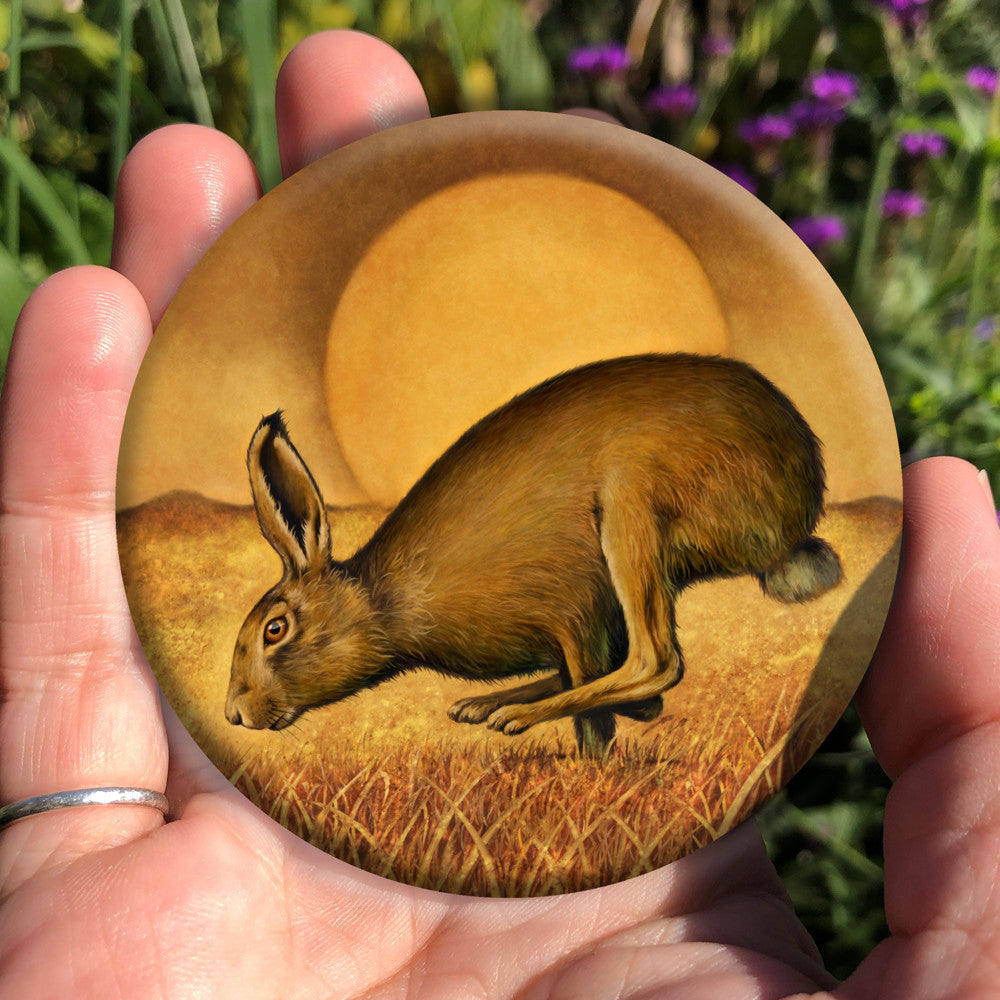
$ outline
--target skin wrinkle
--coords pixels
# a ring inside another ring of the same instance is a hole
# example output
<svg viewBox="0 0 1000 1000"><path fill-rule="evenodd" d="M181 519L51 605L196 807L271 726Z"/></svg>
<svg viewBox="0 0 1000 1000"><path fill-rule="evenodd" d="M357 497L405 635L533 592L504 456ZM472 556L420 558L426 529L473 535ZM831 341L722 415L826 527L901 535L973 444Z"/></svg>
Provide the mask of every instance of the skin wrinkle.
<svg viewBox="0 0 1000 1000"><path fill-rule="evenodd" d="M645 961L646 955L645 951L641 953L635 949L628 949L625 954L620 973L620 983L616 996L623 996L627 984L635 978L637 971L637 964L641 959Z"/></svg>
<svg viewBox="0 0 1000 1000"><path fill-rule="evenodd" d="M985 980L995 986L1000 980L1000 956L997 955L995 938L981 927L966 929L964 933L967 939L972 941L976 944L980 960L988 967L984 976ZM966 960L962 963L967 965L967 952L963 952L963 956ZM955 955L962 952L951 952Z"/></svg>
<svg viewBox="0 0 1000 1000"><path fill-rule="evenodd" d="M899 720L901 735L888 758L878 738L873 742L885 768L892 778L919 752L929 753L972 724L979 724L976 714L985 710L991 713L1000 693L994 680L987 687L982 666L969 672L964 663L988 663L1000 648L997 638L994 593L997 585L969 575L969 561L982 566L984 550L996 551L993 518L984 524L978 513L982 495L977 483L974 491L970 483L968 500L976 504L959 504L957 483L956 496L938 500L942 508L937 517L947 517L953 528L947 552L930 536L922 536L909 544L896 601L915 608L908 630L917 633L909 652L918 662L942 664L938 669L962 671L962 683L953 683L947 688L944 676L934 682L934 675L923 667L915 695L922 696L932 682L945 700L942 710L932 714L930 702L917 709L915 721ZM955 661L955 646L962 641L958 637L962 623L969 627L980 650L964 648L961 660ZM944 555L955 568L942 578L935 567ZM965 688L973 683L984 692L978 703L970 700ZM958 460L936 460L940 468L966 469ZM887 709L890 692L880 684L877 698ZM911 470L910 480L923 479L919 466ZM927 508L929 496L915 503L914 507ZM956 578L964 582L965 591L959 589ZM912 510L908 518L912 522L918 515ZM955 662L954 668L943 666Z"/></svg>
<svg viewBox="0 0 1000 1000"><path fill-rule="evenodd" d="M0 642L0 657L13 668L18 659L17 669L23 671L25 664L40 664L51 659L51 666L59 675L64 673L59 657L66 656L71 659L79 654L114 653L119 664L127 633L126 608L120 604L116 592L104 593L90 580L73 571L76 566L86 565L86 555L80 556L76 545L71 545L67 554L62 555L62 546L24 546L24 556L28 566L5 558L3 565L4 576L17 570L23 582L16 594L4 592L0 616L5 632ZM67 583L57 595L57 607L74 608L73 617L52 614L42 618L47 595L56 589L58 576L44 572L41 568L53 561L66 572ZM114 608L116 613L99 615L96 609L101 606ZM32 565L38 566L34 580L26 581ZM91 618L87 617L86 608L95 609ZM31 561L36 555L40 558L36 564Z"/></svg>
<svg viewBox="0 0 1000 1000"><path fill-rule="evenodd" d="M467 962L450 960L446 956L443 961L437 952L449 950L450 944L446 936L441 935L442 946L436 947L433 940L425 942L418 956L409 968L400 969L395 978L400 984L399 992L409 1000L419 1000L441 996L459 996L473 1000L477 997L489 997L495 995L496 968L489 970L491 974L478 970L470 959L475 952L471 946L463 957ZM442 991L441 983L461 984L461 989L453 988L446 992ZM488 942L483 942L484 948L489 948ZM462 969L464 963L469 967Z"/></svg>
<svg viewBox="0 0 1000 1000"><path fill-rule="evenodd" d="M640 926L627 926L610 932L604 939L592 940L587 932L575 934L575 940L583 942L574 948L575 941L565 942L545 950L560 953L569 944L569 955L559 963L564 972L556 972L557 979L563 975L572 975L579 966L605 950L640 953L665 937L670 938L672 943L685 940L686 927L701 917L711 921L713 914L697 911L693 913L662 917L652 915ZM447 943L453 935L451 921L446 920L438 926L436 933L421 946L419 968L431 967L437 960L435 956L436 940L440 939ZM398 984L410 981L407 996L436 996L441 994L433 992L422 994L419 987L425 981L421 976L416 983L412 982L413 967L401 970L395 978ZM382 980L377 988L366 990L363 996L395 996L395 991L385 989L391 985L391 981ZM779 898L776 892L764 890L765 895L791 917L786 901ZM608 922L599 907L592 910L592 924L595 930ZM516 934L527 943L534 940L529 926L519 926ZM816 983L816 978L801 968L788 970L810 982ZM537 915L534 922L551 924L551 916L547 913ZM751 902L757 891L753 889L737 902L741 904ZM543 982L548 974L544 967L539 974ZM815 964L818 957L804 952ZM480 950L469 948L469 954L479 954ZM535 995L526 984L522 989L529 989L527 996ZM459 916L455 924L468 923ZM476 977L477 982L490 980ZM487 939L494 933L487 930ZM542 962L546 961L544 956L539 956ZM532 975L527 967L526 974Z"/></svg>
<svg viewBox="0 0 1000 1000"><path fill-rule="evenodd" d="M970 892L955 891L952 895L965 899L969 905L967 913L937 914L926 927L926 931L945 930L959 930L965 933L973 933L977 924L988 918L997 916L994 890L997 884L997 867L995 863L992 871L985 871L979 866L970 866L960 871L964 882L971 882L975 888ZM976 840L982 831L975 828L956 828L940 832L941 855L965 855L968 842ZM974 912L971 904L975 901L979 904ZM988 883L983 881L988 877Z"/></svg>
<svg viewBox="0 0 1000 1000"><path fill-rule="evenodd" d="M987 915L987 907L981 903L979 913L970 912L949 914L936 914L925 927L924 931L946 931L957 930L966 933L971 932L975 923ZM951 831L941 831L941 855L966 854L964 849L968 841L975 838L975 830L955 829ZM983 873L981 869L962 872L963 881L973 881L977 891L970 893L950 893L957 896L962 894L971 903L974 898L988 897L990 893L983 893L984 887L982 883ZM989 886L991 890L996 882L996 869L990 876Z"/></svg>
<svg viewBox="0 0 1000 1000"><path fill-rule="evenodd" d="M432 958L418 962L416 969L410 971L402 983L400 993L407 1000L422 1000L426 998L449 997L461 997L465 1000L488 1000L496 995L496 983L473 969L463 972L446 967L435 971L435 962Z"/></svg>
<svg viewBox="0 0 1000 1000"><path fill-rule="evenodd" d="M99 576L108 562L106 544L115 533L114 515L108 508L113 502L114 491L101 484L94 484L88 489L67 489L64 483L59 493L50 496L22 497L8 500L0 511L0 524L4 540L13 537L27 541L35 538L64 539L69 543L80 536L90 536L100 543L94 553L88 553L88 565L98 570L93 576ZM7 532L6 519L24 522L24 526ZM109 588L116 584L108 583Z"/></svg>
<svg viewBox="0 0 1000 1000"><path fill-rule="evenodd" d="M776 887L770 890L745 892L740 898L724 900L722 906L713 907L712 912L702 915L707 919L727 910L741 910L747 906L759 908L762 912L772 914L776 926L787 925L792 932L791 936L786 933L772 937L765 935L765 941L757 940L755 933L750 935L752 946L764 955L768 955L776 961L783 961L817 987L829 984L830 978L826 972L819 951L796 917L783 888ZM795 961L793 955L782 958L774 944L774 940L792 940L796 948L799 961ZM738 928L754 926L751 920L744 922L740 913L733 913ZM733 940L734 945L748 946L745 941ZM747 916L752 916L752 908Z"/></svg>
<svg viewBox="0 0 1000 1000"><path fill-rule="evenodd" d="M701 939L701 923L709 927L722 916L726 918L726 926L732 930L725 939L737 946L750 946L743 929L752 927L755 934L761 929L744 920L740 912L746 907L754 908L765 907L765 912L773 914L777 925L788 923L797 934L798 955L804 960L794 966L804 975L816 981L822 974L821 960L817 950L796 919L782 890L750 889L736 898L727 898L715 905L690 913L655 919L646 924L626 929L613 938L617 945L639 947L662 945ZM762 946L755 941L756 948Z"/></svg>
<svg viewBox="0 0 1000 1000"><path fill-rule="evenodd" d="M977 960L971 960L967 942L974 939L968 932L956 929L925 931L914 937L910 948L903 952L901 940L894 941L893 952L883 980L885 990L877 995L887 1000L896 1000L910 996L910 992L901 993L900 989L911 990L916 982L922 986L920 996L944 1000L971 1000L978 995L992 1000L995 996L997 958L992 954L994 947L991 942L976 948ZM988 992L969 994L974 981L983 981L989 984ZM981 967L983 961L994 969L984 973ZM921 947L918 952L916 945L919 940Z"/></svg>
<svg viewBox="0 0 1000 1000"><path fill-rule="evenodd" d="M89 478L86 471L90 464L90 455L89 451L62 463L67 473L64 481L48 481L20 497L22 504L52 505L56 511L70 501L75 502L80 510L104 513L98 505L101 499L113 496L113 485L106 482L103 476ZM59 407L60 421L64 426L92 423L89 419L90 412L102 413L123 408L126 398L124 393L104 393L95 401L85 406ZM19 500L15 498L4 505L4 509L8 509ZM122 406L118 406L116 400L121 400Z"/></svg>
<svg viewBox="0 0 1000 1000"><path fill-rule="evenodd" d="M820 977L827 983L832 981L823 971L816 954L808 955L809 963L797 964L788 962L787 958L768 950L758 951L759 943L754 940L739 941L741 933L724 934L713 941L703 940L700 935L692 935L692 924L697 924L699 917L703 917L710 928L713 914L705 913L673 918L663 924L676 923L678 928L669 930L664 926L662 934L635 940L631 933L624 934L608 942L602 942L592 954L584 957L584 961L598 957L606 951L617 952L642 960L650 949L673 949L679 945L695 947L716 948L720 955L728 955L735 951L774 963L787 969L787 973L809 983L814 990L820 988ZM570 965L565 975L571 977L575 974L575 965ZM733 929L746 925L738 920ZM814 966L811 971L803 967L807 964ZM634 996L630 990L628 996Z"/></svg>
<svg viewBox="0 0 1000 1000"><path fill-rule="evenodd" d="M465 983L469 975L483 990L478 994L470 993L464 988L459 992L442 993L433 986L424 991L428 982L439 982L443 979L454 980L463 974L456 970L451 956L445 956L443 962L438 953L452 951L456 928L464 924L463 914L471 910L476 916L481 909L481 902L469 900L464 902L459 913L442 912L426 933L419 935L419 943L411 945L411 956L358 995L364 998L386 998L397 996L413 1000L443 996L493 996L495 992L484 988L487 981L496 980L496 970L489 976L469 970L461 980ZM478 942L481 938L481 947L470 944L463 949L461 958L477 960L491 952L491 942L502 929L489 927L475 937ZM514 923L509 933L521 939L526 929ZM442 965L442 972L432 976L426 971L437 964Z"/></svg>
<svg viewBox="0 0 1000 1000"><path fill-rule="evenodd" d="M890 793L886 809L886 912L893 933L914 940L923 932L955 930L964 933L983 923L996 926L998 905L990 890L997 878L999 831L992 838L985 835L991 828L983 809L1000 809L995 793L995 768L990 766L995 756L1000 722L992 722L949 742L901 776ZM944 815L926 813L924 788L953 784L962 790L961 797L946 801ZM915 879L911 871L901 877L893 859L914 851L919 843L928 862ZM927 829L932 824L948 823L942 830ZM982 880L987 868L992 868L988 882ZM924 889L929 881L931 896ZM961 912L955 905L962 900Z"/></svg>
<svg viewBox="0 0 1000 1000"><path fill-rule="evenodd" d="M320 995L345 996L345 980L356 981L362 978L358 962L354 960L354 948L344 947L338 966L330 968L324 944L324 930L331 932L329 937L335 937L341 932L337 925L344 923L342 911L343 899L336 897L328 900L321 898L318 903L319 909L307 917L302 913L297 920L289 908L285 923L289 966L293 965L296 954L307 956L317 981L325 992L320 993L316 990L296 984L304 997ZM372 938L377 938L387 954L395 954L396 950L384 935L376 934L372 929L372 920L378 920L378 913L372 913L370 919L358 910L367 909L354 906L353 901L350 910L357 915L353 921L356 927L364 929L364 939L358 938L359 952L366 950ZM350 960L350 973L346 976L341 966ZM294 870L287 863L287 877L294 878ZM313 957L321 956L322 962Z"/></svg>
<svg viewBox="0 0 1000 1000"><path fill-rule="evenodd" d="M291 851L283 851L281 842L294 836L282 829L268 830L264 836L257 835L252 841L245 836L245 826L241 814L253 809L243 799L231 802L226 821L227 835L242 843L247 854L262 860L270 887L269 894L273 896L285 895L289 904L318 894L316 886L310 879L296 875L298 851L304 847L297 840ZM283 932L280 936L283 940L284 968L295 968L297 959L303 956L311 957L314 953L300 924L308 918L303 912L303 920L298 923L287 913L282 922ZM338 994L344 995L345 979L343 964L350 963L354 979L360 978L359 967L354 958L354 949L344 948L338 952L339 963L329 972L324 971L330 966L330 955L321 952L318 960L313 960L310 965L317 980L327 983L331 975ZM310 988L303 988L301 982L296 982L295 988L302 988L301 995L305 996L316 995ZM286 888L293 880L302 883L296 891L286 892ZM343 898L338 897L330 903L340 911L344 903ZM312 935L317 929L309 913L308 935ZM360 921L358 925L366 928L366 936L370 931L370 925ZM367 935L362 944L365 949L371 945ZM344 932L342 928L337 928L334 937ZM211 810L211 805L206 796L205 807ZM209 812L202 819L211 823ZM196 802L193 809L200 811L200 806ZM311 853L312 848L304 848Z"/></svg>
<svg viewBox="0 0 1000 1000"><path fill-rule="evenodd" d="M778 985L765 992L760 985L752 996L785 997L793 984L796 989L809 983L808 979L782 963L743 949L735 949L711 942L690 942L683 945L645 950L624 949L619 958L601 950L552 979L551 985L544 981L538 985L541 989L518 995L518 1000L570 1000L592 996L595 985L600 985L599 997L611 996L634 1000L637 996L650 995L665 997L685 996L726 997L730 995L724 988L727 982L740 985L742 998L747 996L748 975L757 980L774 980ZM674 984L665 993L660 979L661 957L669 957L677 972ZM599 978L601 970L609 970L617 986L609 993L607 984Z"/></svg>
<svg viewBox="0 0 1000 1000"><path fill-rule="evenodd" d="M442 912L436 921L430 923L426 930L421 932L415 920L410 922L414 941L405 946L409 949L409 955L362 990L357 997L364 998L389 997L395 995L408 998L421 997L420 987L427 975L422 971L435 961L433 955L436 940L446 941L451 933L450 920L447 912ZM415 976L415 970L421 970L419 976ZM400 949L391 954L404 952Z"/></svg>
<svg viewBox="0 0 1000 1000"><path fill-rule="evenodd" d="M167 999L172 993L177 996L177 990L171 991L167 981L167 971L170 967L167 954L162 947L158 931L151 913L147 913L145 917L146 931L146 939L152 942L152 956L147 965L152 975L157 982L160 996Z"/></svg>
<svg viewBox="0 0 1000 1000"><path fill-rule="evenodd" d="M921 744L927 748L921 760L926 760L935 753L958 739L975 733L979 728L988 726L1000 721L1000 704L994 710L995 714L971 724L967 722L947 717L932 725L920 736ZM930 642L926 650L929 657L940 660L947 660L942 650L943 643L939 641ZM901 775L890 776L897 780ZM914 756L911 750L908 756Z"/></svg>
<svg viewBox="0 0 1000 1000"><path fill-rule="evenodd" d="M40 521L44 524L50 520L59 522L62 518L81 517L92 518L98 515L106 515L109 502L113 502L114 491L104 487L77 491L69 491L48 497L6 499L0 506L0 517L14 517ZM54 514L56 518L50 518L49 514Z"/></svg>

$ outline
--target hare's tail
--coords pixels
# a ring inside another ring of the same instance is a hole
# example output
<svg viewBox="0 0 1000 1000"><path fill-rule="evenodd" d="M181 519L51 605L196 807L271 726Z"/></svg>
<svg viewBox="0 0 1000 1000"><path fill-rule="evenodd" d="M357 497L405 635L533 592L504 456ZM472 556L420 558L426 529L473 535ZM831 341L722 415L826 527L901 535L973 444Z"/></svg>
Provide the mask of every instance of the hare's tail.
<svg viewBox="0 0 1000 1000"><path fill-rule="evenodd" d="M769 596L785 603L802 602L818 597L836 585L844 575L839 558L828 542L815 536L809 536L793 548L787 557L770 567L758 577L763 591Z"/></svg>

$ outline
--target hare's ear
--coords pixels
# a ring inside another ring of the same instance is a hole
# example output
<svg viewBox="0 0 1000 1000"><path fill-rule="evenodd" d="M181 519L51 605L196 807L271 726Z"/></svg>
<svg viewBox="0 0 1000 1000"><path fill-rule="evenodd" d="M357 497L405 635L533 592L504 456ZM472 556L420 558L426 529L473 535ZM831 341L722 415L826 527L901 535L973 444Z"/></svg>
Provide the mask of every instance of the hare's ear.
<svg viewBox="0 0 1000 1000"><path fill-rule="evenodd" d="M247 459L254 504L262 533L281 558L287 574L322 568L330 559L330 533L323 499L308 468L289 439L280 411L262 419L250 443Z"/></svg>

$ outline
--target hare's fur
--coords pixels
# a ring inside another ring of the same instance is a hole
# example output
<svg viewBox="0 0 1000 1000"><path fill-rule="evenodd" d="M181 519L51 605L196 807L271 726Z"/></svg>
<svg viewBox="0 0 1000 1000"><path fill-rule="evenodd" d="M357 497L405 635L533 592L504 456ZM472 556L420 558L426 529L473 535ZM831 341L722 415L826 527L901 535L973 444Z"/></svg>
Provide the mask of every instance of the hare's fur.
<svg viewBox="0 0 1000 1000"><path fill-rule="evenodd" d="M291 443L280 413L263 419L252 438L247 461L261 531L283 560L284 574L251 611L236 642L227 707L229 721L255 728L282 728L307 709L333 702L411 668L421 667L477 681L541 674L516 687L460 700L449 709L450 718L515 735L543 721L574 715L581 748L602 753L613 735L615 714L648 720L660 713L663 693L681 680L685 668L675 629L675 603L684 586L708 578L752 574L775 599L796 603L820 595L841 580L841 566L832 548L812 533L822 512L824 473L819 443L789 399L751 366L729 359L674 353L602 361L562 374L517 397L473 426L430 467L357 554L342 563L331 560L325 506L311 474Z"/></svg>

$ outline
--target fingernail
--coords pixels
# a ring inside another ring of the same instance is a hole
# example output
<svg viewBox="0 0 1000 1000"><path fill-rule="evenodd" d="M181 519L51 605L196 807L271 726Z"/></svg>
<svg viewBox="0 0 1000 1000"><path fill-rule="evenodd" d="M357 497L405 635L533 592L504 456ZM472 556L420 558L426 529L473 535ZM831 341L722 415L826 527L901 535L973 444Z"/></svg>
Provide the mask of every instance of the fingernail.
<svg viewBox="0 0 1000 1000"><path fill-rule="evenodd" d="M981 469L978 474L978 479L985 495L992 507L996 511L996 504L987 471ZM997 511L998 524L1000 524L1000 511Z"/></svg>
<svg viewBox="0 0 1000 1000"><path fill-rule="evenodd" d="M995 503L989 478L987 472L984 470L979 470L978 476L979 482L987 498L995 507Z"/></svg>

